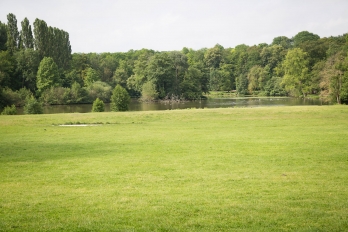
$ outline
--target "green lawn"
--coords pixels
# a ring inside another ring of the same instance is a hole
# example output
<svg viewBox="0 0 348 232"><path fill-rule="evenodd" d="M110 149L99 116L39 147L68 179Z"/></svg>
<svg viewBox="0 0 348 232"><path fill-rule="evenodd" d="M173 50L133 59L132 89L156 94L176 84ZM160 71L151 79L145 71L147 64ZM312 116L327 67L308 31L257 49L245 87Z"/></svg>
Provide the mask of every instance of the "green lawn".
<svg viewBox="0 0 348 232"><path fill-rule="evenodd" d="M145 112L31 115L0 116L0 231L348 231L348 106L303 106L294 107L207 109ZM84 127L63 127L57 125L84 123L96 124Z"/></svg>

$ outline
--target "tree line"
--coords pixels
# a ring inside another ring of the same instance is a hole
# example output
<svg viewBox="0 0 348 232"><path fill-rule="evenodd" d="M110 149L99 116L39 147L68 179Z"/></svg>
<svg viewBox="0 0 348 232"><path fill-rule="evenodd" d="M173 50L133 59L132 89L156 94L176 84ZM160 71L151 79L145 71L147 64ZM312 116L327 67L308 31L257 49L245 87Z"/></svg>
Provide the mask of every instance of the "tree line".
<svg viewBox="0 0 348 232"><path fill-rule="evenodd" d="M232 48L225 48L218 44L213 47L196 50L184 47L181 51L155 51L150 49L132 50L126 52L104 53L72 53L68 32L49 26L42 20L36 19L33 24L33 31L27 17L21 23L21 31L18 30L16 17L12 14L7 14L7 23L0 22L0 82L1 106L12 105L23 105L27 96L32 95L42 103L52 104L90 103L97 99L110 103L113 89L118 85L127 90L129 95L144 101L165 100L192 100L201 98L210 91L233 91L238 95L283 96L305 97L314 94L326 100L341 103L348 103L348 34L321 38L317 35L307 31L300 32L291 38L281 36L274 38L271 44L263 43L251 46L242 44Z"/></svg>

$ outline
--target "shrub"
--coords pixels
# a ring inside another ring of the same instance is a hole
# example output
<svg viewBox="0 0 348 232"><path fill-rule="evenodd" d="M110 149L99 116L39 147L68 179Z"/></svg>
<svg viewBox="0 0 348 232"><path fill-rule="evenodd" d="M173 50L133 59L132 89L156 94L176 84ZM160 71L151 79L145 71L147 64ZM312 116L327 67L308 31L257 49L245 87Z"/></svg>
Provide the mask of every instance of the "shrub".
<svg viewBox="0 0 348 232"><path fill-rule="evenodd" d="M25 88L21 88L20 90L14 91L9 88L5 88L2 93L2 97L3 99L6 104L4 105L11 105L13 104L17 106L24 106L25 102L25 99L30 96L32 96L32 95L31 91Z"/></svg>
<svg viewBox="0 0 348 232"><path fill-rule="evenodd" d="M6 106L2 112L1 114L4 115L16 115L17 113L16 107L14 104L11 106Z"/></svg>
<svg viewBox="0 0 348 232"><path fill-rule="evenodd" d="M104 102L108 102L110 99L112 92L112 87L106 83L101 81L96 81L88 86L87 89L89 97L91 102L95 100L97 98L101 99Z"/></svg>
<svg viewBox="0 0 348 232"><path fill-rule="evenodd" d="M24 108L24 113L27 114L43 114L43 109L41 103L37 101L37 99L33 96L26 98L26 102Z"/></svg>
<svg viewBox="0 0 348 232"><path fill-rule="evenodd" d="M85 103L87 98L88 98L88 94L86 90L87 89L82 88L80 84L76 82L74 82L71 87L70 92L70 96L69 103Z"/></svg>
<svg viewBox="0 0 348 232"><path fill-rule="evenodd" d="M70 88L58 87L51 86L51 87L43 91L41 95L40 100L45 104L57 105L66 104L69 102L70 96Z"/></svg>
<svg viewBox="0 0 348 232"><path fill-rule="evenodd" d="M104 102L98 98L93 102L92 112L104 112L105 109Z"/></svg>
<svg viewBox="0 0 348 232"><path fill-rule="evenodd" d="M130 97L127 91L122 86L118 85L114 88L111 98L111 110L114 111L126 111L128 110L128 106L130 102Z"/></svg>

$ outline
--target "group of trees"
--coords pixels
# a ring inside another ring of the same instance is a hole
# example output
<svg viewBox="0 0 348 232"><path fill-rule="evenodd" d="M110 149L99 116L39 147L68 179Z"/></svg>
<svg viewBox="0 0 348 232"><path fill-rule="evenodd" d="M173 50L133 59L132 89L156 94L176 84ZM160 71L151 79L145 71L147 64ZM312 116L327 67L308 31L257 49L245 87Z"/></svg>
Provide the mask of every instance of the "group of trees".
<svg viewBox="0 0 348 232"><path fill-rule="evenodd" d="M281 36L274 38L271 44L264 43L252 46L242 44L232 48L225 48L218 44L213 47L195 50L184 47L181 51L157 51L146 49L134 51L111 53L77 53L71 54L71 48L68 33L60 29L48 26L43 20L37 19L33 22L34 31L26 17L21 23L21 30L18 32L16 16L9 14L7 24L0 22L0 84L1 106L14 104L21 105L27 95L33 95L43 103L48 104L90 103L98 99L104 102L110 102L113 89L118 85L123 88L133 97L137 97L143 101L164 100L191 100L201 98L203 94L212 91L235 91L238 95L289 96L305 96L309 94L317 94L326 99L345 104L348 100L348 35L323 38L304 30L291 38Z"/></svg>

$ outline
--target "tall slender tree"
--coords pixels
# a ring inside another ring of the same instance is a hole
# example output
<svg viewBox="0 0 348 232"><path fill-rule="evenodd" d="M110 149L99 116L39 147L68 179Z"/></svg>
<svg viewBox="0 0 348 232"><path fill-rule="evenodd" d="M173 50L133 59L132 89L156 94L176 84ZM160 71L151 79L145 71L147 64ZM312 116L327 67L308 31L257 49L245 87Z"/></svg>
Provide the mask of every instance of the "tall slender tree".
<svg viewBox="0 0 348 232"><path fill-rule="evenodd" d="M38 19L36 19L34 23L34 33L35 39L34 41L35 49L38 50L40 59L41 60L45 57L49 57L49 45L48 28L46 22L42 20Z"/></svg>
<svg viewBox="0 0 348 232"><path fill-rule="evenodd" d="M16 16L13 14L11 13L7 15L8 24L7 22L7 48L9 51L9 52L13 54L18 48L19 34L18 29Z"/></svg>
<svg viewBox="0 0 348 232"><path fill-rule="evenodd" d="M32 32L31 26L28 19L26 17L21 23L21 25L22 29L20 35L21 33L21 39L23 49L34 48L34 40Z"/></svg>
<svg viewBox="0 0 348 232"><path fill-rule="evenodd" d="M0 51L2 51L6 50L7 37L7 33L6 24L5 24L0 21Z"/></svg>

